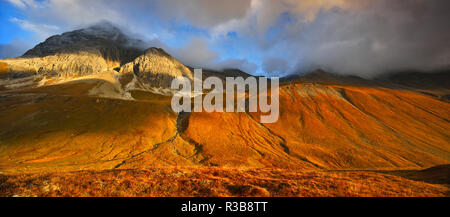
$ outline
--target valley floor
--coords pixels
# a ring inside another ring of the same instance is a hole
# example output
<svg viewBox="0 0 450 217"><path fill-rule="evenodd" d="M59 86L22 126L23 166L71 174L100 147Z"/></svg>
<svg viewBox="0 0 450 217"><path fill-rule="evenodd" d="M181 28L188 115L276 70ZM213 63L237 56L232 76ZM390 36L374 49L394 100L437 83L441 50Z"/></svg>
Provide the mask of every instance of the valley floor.
<svg viewBox="0 0 450 217"><path fill-rule="evenodd" d="M416 171L306 171L275 169L230 169L214 167L178 167L157 168L142 170L131 169L127 170L116 170L40 173L0 174L0 196L6 197L17 196L45 196L60 197L69 196L80 197L127 196L163 197L192 196L222 196L268 197L273 196L304 197L419 197L450 196L448 172L450 165L445 165L424 170Z"/></svg>

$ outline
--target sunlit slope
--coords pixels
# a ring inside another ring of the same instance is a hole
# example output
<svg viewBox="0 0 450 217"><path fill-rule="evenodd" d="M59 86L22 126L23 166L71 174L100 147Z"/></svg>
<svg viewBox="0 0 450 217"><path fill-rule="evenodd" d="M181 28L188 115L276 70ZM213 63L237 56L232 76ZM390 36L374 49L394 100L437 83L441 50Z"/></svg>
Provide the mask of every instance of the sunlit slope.
<svg viewBox="0 0 450 217"><path fill-rule="evenodd" d="M163 144L176 134L176 115L170 109L170 98L156 95L149 100L135 101L100 98L87 96L87 92L95 86L96 82L83 81L13 92L2 92L0 99L0 169L4 171L64 170L99 169L113 168L124 161L143 152L151 152L153 158L147 160L147 164L154 162L163 165L172 165L180 162L185 165L184 159L179 159L166 147L162 145L156 151L157 144Z"/></svg>
<svg viewBox="0 0 450 217"><path fill-rule="evenodd" d="M280 91L280 120L273 124L259 124L260 113L193 113L189 120L189 126L184 135L201 145L205 155L209 157L208 161L216 165L261 167L267 166L332 169L371 169L394 168L418 168L449 163L450 159L450 105L428 96L412 92L388 89L306 83L284 85Z"/></svg>
<svg viewBox="0 0 450 217"><path fill-rule="evenodd" d="M425 95L412 92L379 88L371 88L351 86L307 84L292 84L284 86L280 91L280 120L273 124L265 124L273 133L283 138L292 154L297 154L320 167L325 168L388 168L421 167L448 163L450 159L450 105Z"/></svg>
<svg viewBox="0 0 450 217"><path fill-rule="evenodd" d="M65 171L87 169L141 169L159 166L215 166L235 168L347 169L398 169L421 168L450 163L450 105L433 97L411 91L345 85L310 83L284 84L280 90L280 119L274 124L259 124L260 113L197 113L176 115L170 108L170 97L139 91L131 91L134 100L108 99L88 95L94 87L109 85L106 80L83 80L31 89L0 92L0 171Z"/></svg>
<svg viewBox="0 0 450 217"><path fill-rule="evenodd" d="M310 168L310 163L299 161L297 156L293 155L286 146L284 139L272 133L263 125L257 122L250 116L245 113L192 113L189 122L189 126L183 135L190 138L193 141L201 146L203 154L208 157L207 162L213 165L218 165L230 167L293 167Z"/></svg>

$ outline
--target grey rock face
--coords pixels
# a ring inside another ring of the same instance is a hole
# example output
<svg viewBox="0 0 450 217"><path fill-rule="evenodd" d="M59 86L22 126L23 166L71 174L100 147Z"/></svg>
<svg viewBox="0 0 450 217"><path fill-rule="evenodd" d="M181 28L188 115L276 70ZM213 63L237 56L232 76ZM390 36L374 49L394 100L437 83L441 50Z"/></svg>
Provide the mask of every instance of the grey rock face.
<svg viewBox="0 0 450 217"><path fill-rule="evenodd" d="M186 77L192 80L193 76L192 72L185 66L177 60L169 55L164 50L157 48L149 48L142 55L138 57L132 62L126 64L121 67L120 72L123 73L134 73L143 83L147 83L151 85L160 87L169 88L173 79L180 76Z"/></svg>

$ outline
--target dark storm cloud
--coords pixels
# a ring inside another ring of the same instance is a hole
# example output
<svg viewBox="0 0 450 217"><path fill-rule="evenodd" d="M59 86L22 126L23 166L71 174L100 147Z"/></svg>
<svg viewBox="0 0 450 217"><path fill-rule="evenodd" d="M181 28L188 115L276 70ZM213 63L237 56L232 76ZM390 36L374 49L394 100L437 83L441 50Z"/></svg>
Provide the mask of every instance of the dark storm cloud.
<svg viewBox="0 0 450 217"><path fill-rule="evenodd" d="M417 70L430 71L450 66L450 1L444 0L429 0L423 1L401 0L378 0L355 10L350 10L335 8L317 13L315 19L308 23L288 28L283 36L285 41L281 42L293 57L299 57L296 66L298 71L308 71L319 68L343 74L352 74L367 77L372 77L381 73L400 70Z"/></svg>
<svg viewBox="0 0 450 217"><path fill-rule="evenodd" d="M204 27L211 27L230 20L243 18L246 14L250 7L251 0L232 0L222 1L200 0L165 0L163 1L155 1L155 6L159 9L155 11L159 16L169 20L174 18L183 19L187 18L193 25Z"/></svg>

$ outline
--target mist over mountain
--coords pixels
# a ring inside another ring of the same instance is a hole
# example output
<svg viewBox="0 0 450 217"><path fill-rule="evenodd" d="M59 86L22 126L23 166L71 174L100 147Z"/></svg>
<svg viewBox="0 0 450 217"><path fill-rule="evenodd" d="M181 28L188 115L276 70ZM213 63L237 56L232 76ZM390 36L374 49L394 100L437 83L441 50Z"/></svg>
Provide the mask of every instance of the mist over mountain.
<svg viewBox="0 0 450 217"><path fill-rule="evenodd" d="M24 53L23 57L41 57L58 53L65 53L76 52L82 50L89 50L113 48L119 48L139 50L144 51L146 44L141 40L132 38L126 35L118 28L108 22L101 22L89 27L64 33L60 35L55 35L50 37L33 48Z"/></svg>
<svg viewBox="0 0 450 217"><path fill-rule="evenodd" d="M280 41L281 46L289 46L290 56L298 56L299 60L296 65L296 69L302 72L309 71L319 68L340 74L350 74L370 78L388 72L392 72L413 70L427 72L450 68L450 30L447 25L450 18L450 2L445 0L415 1L404 0L394 1L381 0L379 1L362 1L356 10L348 10L337 7L326 11L319 11L313 21L294 28L282 35L285 39L294 43L283 44L286 42Z"/></svg>

